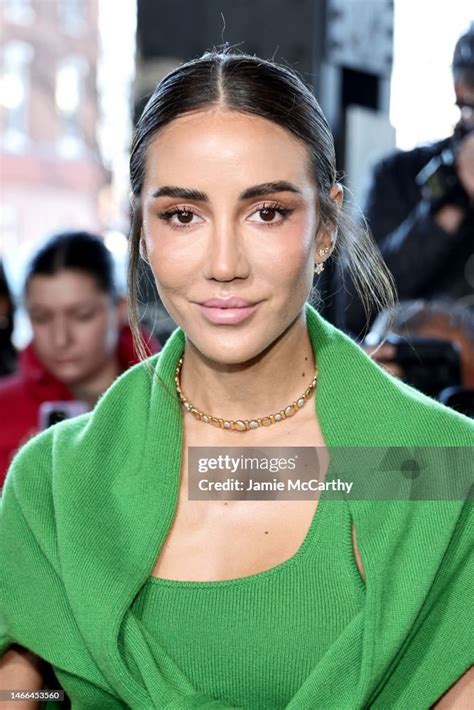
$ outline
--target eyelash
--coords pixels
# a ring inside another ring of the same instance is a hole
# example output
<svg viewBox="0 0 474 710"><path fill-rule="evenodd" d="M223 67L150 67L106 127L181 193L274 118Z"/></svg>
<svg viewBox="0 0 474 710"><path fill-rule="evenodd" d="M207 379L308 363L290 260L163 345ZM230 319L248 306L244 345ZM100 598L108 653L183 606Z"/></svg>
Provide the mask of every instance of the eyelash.
<svg viewBox="0 0 474 710"><path fill-rule="evenodd" d="M259 224L269 227L274 227L286 220L286 218L295 210L290 208L284 207L278 203L265 203L256 209L251 213L252 215L265 210L272 210L279 214L283 218L277 222L260 222ZM171 223L173 216L184 213L196 214L192 209L185 207L174 207L158 214L159 218L167 222ZM185 229L194 226L190 223L186 224L173 223L172 226L177 229Z"/></svg>

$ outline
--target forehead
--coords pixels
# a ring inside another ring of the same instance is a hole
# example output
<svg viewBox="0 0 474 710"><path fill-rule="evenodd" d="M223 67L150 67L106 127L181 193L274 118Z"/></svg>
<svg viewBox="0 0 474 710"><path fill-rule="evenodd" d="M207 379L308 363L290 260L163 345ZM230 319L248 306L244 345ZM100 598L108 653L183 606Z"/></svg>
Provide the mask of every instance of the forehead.
<svg viewBox="0 0 474 710"><path fill-rule="evenodd" d="M269 120L220 108L186 115L176 119L159 132L148 148L146 162L145 185L168 184L187 185L205 181L209 183L215 182L220 189L231 186L239 191L249 185L278 180L290 180L302 186L309 184L313 185L308 148L289 131Z"/></svg>
<svg viewBox="0 0 474 710"><path fill-rule="evenodd" d="M84 272L72 270L64 270L52 275L35 274L31 277L28 283L27 294L27 299L30 304L43 305L54 308L71 306L80 303L94 301L102 296L102 292L93 276Z"/></svg>

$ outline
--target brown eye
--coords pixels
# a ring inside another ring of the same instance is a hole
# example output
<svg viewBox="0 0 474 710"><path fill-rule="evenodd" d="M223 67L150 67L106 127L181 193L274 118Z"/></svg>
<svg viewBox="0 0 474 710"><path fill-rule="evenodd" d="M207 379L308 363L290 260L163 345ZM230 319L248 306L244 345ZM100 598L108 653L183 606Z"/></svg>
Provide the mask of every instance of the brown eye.
<svg viewBox="0 0 474 710"><path fill-rule="evenodd" d="M159 218L168 223L172 227L176 229L181 229L190 226L195 226L195 225L203 222L204 220L197 215L193 210L185 207L176 207L158 214Z"/></svg>
<svg viewBox="0 0 474 710"><path fill-rule="evenodd" d="M264 208L258 211L262 220L266 222L270 222L274 219L276 214L276 210L272 208Z"/></svg>
<svg viewBox="0 0 474 710"><path fill-rule="evenodd" d="M248 218L250 222L261 225L266 224L273 227L282 224L293 211L292 209L275 204L263 204L263 206L259 208L257 207Z"/></svg>
<svg viewBox="0 0 474 710"><path fill-rule="evenodd" d="M177 213L177 215L178 221L182 224L188 224L192 221L193 215L194 214L190 212L184 210Z"/></svg>

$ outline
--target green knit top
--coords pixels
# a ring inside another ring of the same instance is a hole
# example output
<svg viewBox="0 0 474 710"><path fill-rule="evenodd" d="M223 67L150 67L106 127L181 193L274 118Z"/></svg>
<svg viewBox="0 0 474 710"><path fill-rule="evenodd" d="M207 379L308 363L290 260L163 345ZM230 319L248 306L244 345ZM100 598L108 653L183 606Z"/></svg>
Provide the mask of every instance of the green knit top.
<svg viewBox="0 0 474 710"><path fill-rule="evenodd" d="M196 676L168 644L141 620L136 607L171 526L177 507L183 444L182 413L174 386L174 370L185 346L185 334L177 328L160 354L124 373L105 394L92 412L54 426L27 443L15 457L4 484L0 510L0 654L15 642L48 661L76 710L153 710L223 710L237 707L216 693L218 678L206 678L196 685ZM313 648L313 661L297 691L290 677L284 699L287 709L354 710L361 708L427 710L474 662L471 625L465 621L473 614L472 501L456 497L434 500L361 499L342 498L355 528L366 579L362 607L354 605L347 617L329 618L333 631L323 632L319 613L313 635L327 634L325 650ZM327 447L435 447L437 464L451 481L458 476L451 451L474 444L474 422L424 396L383 371L364 351L307 305L307 327L320 373L313 403ZM313 595L338 595L333 569L319 564ZM221 627L218 640L225 654L232 651L235 631ZM301 663L285 634L289 666ZM236 664L249 664L252 644L249 638L248 655L235 658ZM275 619L272 640L279 630ZM282 582L290 568L282 568ZM218 674L214 665L207 673Z"/></svg>
<svg viewBox="0 0 474 710"><path fill-rule="evenodd" d="M141 589L132 607L149 635L151 649L157 642L166 651L199 691L211 697L221 698L232 706L264 710L277 710L286 706L311 675L312 671L361 609L364 602L364 587L355 562L352 545L352 522L345 502L322 498L303 543L290 559L266 571L232 580L199 582L170 580L151 577Z"/></svg>

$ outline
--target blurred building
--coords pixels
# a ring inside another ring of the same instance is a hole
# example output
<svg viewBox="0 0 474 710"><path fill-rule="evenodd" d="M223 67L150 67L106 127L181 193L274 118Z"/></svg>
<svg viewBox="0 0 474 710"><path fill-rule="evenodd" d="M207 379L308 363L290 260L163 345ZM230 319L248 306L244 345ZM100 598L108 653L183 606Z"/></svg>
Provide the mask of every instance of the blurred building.
<svg viewBox="0 0 474 710"><path fill-rule="evenodd" d="M98 17L98 0L3 0L0 4L0 173L1 189L0 254L36 240L53 230L74 226L92 229L100 229L99 198L101 190L108 180L108 175L101 162L97 142L97 129L99 118L97 83L97 67L99 48Z"/></svg>

